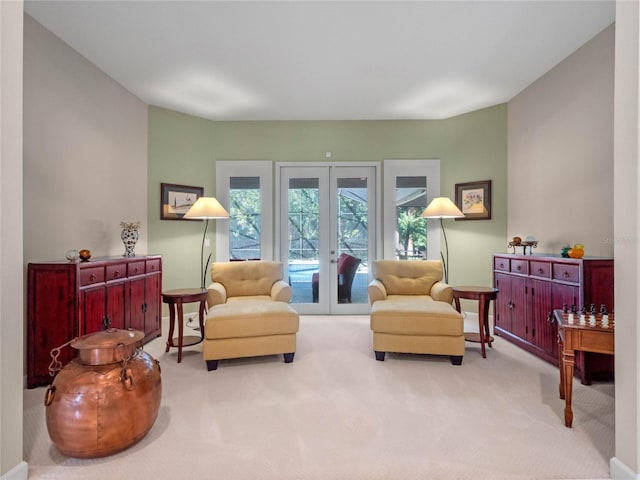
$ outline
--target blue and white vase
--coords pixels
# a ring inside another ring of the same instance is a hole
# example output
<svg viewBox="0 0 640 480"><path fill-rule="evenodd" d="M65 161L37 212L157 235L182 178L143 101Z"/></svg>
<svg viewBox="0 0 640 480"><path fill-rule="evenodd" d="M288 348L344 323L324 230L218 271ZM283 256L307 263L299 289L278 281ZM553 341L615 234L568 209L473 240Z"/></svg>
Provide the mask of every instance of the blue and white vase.
<svg viewBox="0 0 640 480"><path fill-rule="evenodd" d="M125 249L124 257L135 257L135 247L137 242L139 238L139 233L140 221L132 223L121 222L121 226L123 229L121 233L121 238L123 242Z"/></svg>

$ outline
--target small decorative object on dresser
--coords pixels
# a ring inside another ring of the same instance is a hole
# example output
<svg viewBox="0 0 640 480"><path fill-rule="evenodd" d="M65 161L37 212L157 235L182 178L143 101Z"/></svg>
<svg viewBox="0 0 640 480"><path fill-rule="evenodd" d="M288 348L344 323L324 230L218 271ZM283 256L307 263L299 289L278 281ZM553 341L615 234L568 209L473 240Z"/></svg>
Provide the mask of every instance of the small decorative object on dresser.
<svg viewBox="0 0 640 480"><path fill-rule="evenodd" d="M142 222L138 221L138 222L127 223L125 222L121 222L120 225L122 227L121 238L124 244L125 250L124 257L135 257L135 247L137 242L139 238L139 228Z"/></svg>
<svg viewBox="0 0 640 480"><path fill-rule="evenodd" d="M66 259L72 262L74 262L78 261L79 257L79 253L77 250L73 249L69 250L65 253L65 255Z"/></svg>
<svg viewBox="0 0 640 480"><path fill-rule="evenodd" d="M514 236L511 241L508 242L508 248L512 248L515 255L516 251L516 247L523 247L523 254L527 254L527 247L529 250L529 254L532 255L532 249L537 247L538 241L535 237L530 235L526 237L524 241L518 236Z"/></svg>
<svg viewBox="0 0 640 480"><path fill-rule="evenodd" d="M79 254L80 259L83 261L88 261L91 257L91 251L87 249L83 249L78 252Z"/></svg>

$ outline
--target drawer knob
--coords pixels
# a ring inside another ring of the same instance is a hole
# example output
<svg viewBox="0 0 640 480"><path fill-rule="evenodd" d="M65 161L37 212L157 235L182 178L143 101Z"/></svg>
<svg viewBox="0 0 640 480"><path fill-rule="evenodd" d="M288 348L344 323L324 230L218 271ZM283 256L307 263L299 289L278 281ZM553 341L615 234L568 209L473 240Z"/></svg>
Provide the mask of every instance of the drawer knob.
<svg viewBox="0 0 640 480"><path fill-rule="evenodd" d="M563 277L566 278L568 278L570 276L569 272L565 270L563 273Z"/></svg>
<svg viewBox="0 0 640 480"><path fill-rule="evenodd" d="M96 276L95 274L91 274L89 278L90 281L95 281L97 277Z"/></svg>
<svg viewBox="0 0 640 480"><path fill-rule="evenodd" d="M520 271L522 269L521 266L518 265L516 268L516 270Z"/></svg>
<svg viewBox="0 0 640 480"><path fill-rule="evenodd" d="M504 268L504 263L500 263L500 268Z"/></svg>
<svg viewBox="0 0 640 480"><path fill-rule="evenodd" d="M539 274L543 274L544 273L544 269L543 268L539 268L538 271Z"/></svg>
<svg viewBox="0 0 640 480"><path fill-rule="evenodd" d="M115 279L116 278L120 278L121 274L119 270L116 270L114 274Z"/></svg>

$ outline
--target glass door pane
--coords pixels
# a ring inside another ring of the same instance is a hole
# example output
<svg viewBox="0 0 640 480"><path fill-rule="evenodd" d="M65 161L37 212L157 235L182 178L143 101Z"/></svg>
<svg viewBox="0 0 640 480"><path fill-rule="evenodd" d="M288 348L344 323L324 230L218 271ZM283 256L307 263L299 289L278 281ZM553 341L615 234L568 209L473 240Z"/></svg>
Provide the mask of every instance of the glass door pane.
<svg viewBox="0 0 640 480"><path fill-rule="evenodd" d="M337 302L341 304L350 303L368 303L367 287L368 283L367 267L369 263L369 240L368 217L369 213L368 190L368 179L364 177L339 177L336 182L337 186L336 196L337 200L337 225L335 242L337 246L335 261L337 268Z"/></svg>
<svg viewBox="0 0 640 480"><path fill-rule="evenodd" d="M261 219L261 202L260 177L231 177L229 184L229 257L231 261L238 260L256 260L261 258L261 237L260 233Z"/></svg>
<svg viewBox="0 0 640 480"><path fill-rule="evenodd" d="M287 238L288 277L293 290L292 303L318 303L318 286L317 281L319 268L320 226L320 178L289 178L287 192L288 219Z"/></svg>
<svg viewBox="0 0 640 480"><path fill-rule="evenodd" d="M420 216L426 207L427 189L427 179L423 176L396 176L396 236L397 240L396 259L419 259L426 258L427 237L426 220Z"/></svg>

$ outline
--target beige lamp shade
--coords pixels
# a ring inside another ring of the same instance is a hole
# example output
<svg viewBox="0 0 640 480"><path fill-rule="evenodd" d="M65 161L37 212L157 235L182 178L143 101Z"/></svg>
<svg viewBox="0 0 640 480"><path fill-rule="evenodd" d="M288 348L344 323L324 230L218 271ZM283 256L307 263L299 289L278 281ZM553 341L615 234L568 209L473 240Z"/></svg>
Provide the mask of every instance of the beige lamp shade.
<svg viewBox="0 0 640 480"><path fill-rule="evenodd" d="M458 207L447 197L438 197L433 199L421 215L421 217L428 218L455 218L464 217L464 215Z"/></svg>
<svg viewBox="0 0 640 480"><path fill-rule="evenodd" d="M186 213L185 212L184 218L195 219L211 219L228 218L229 214L216 198L212 197L199 197L196 201Z"/></svg>

